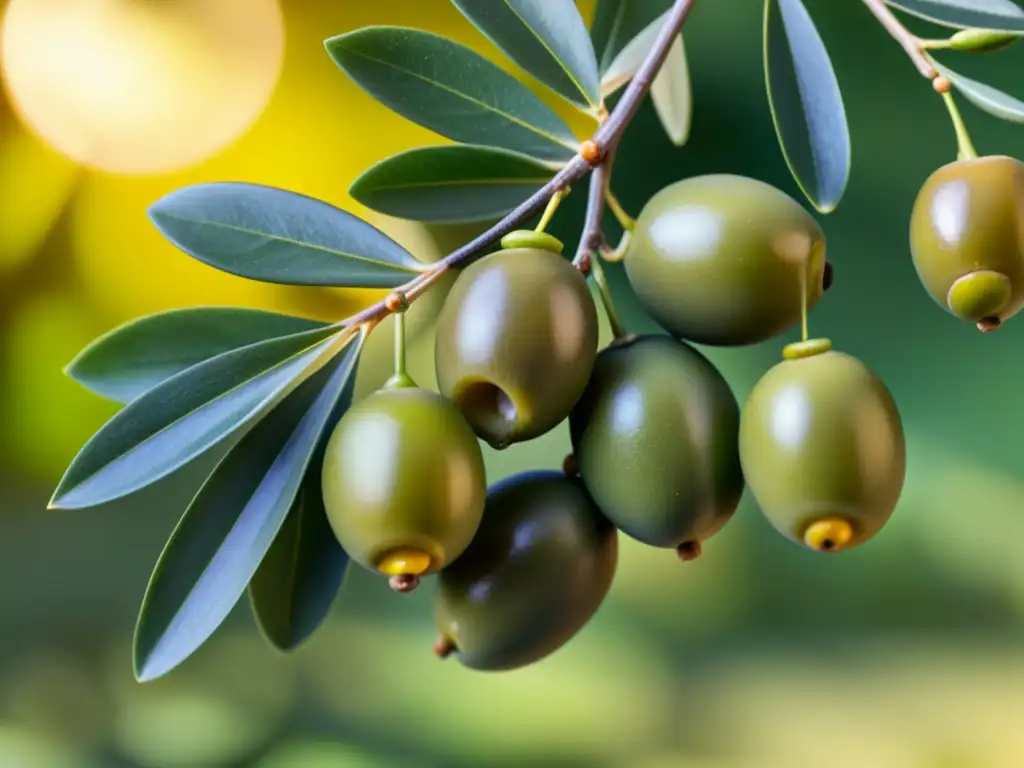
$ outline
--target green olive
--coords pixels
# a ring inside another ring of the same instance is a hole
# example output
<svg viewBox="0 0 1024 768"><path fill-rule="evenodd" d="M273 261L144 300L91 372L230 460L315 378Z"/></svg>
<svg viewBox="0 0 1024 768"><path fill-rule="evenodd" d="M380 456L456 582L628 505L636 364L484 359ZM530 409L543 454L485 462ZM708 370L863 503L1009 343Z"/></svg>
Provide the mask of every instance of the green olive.
<svg viewBox="0 0 1024 768"><path fill-rule="evenodd" d="M474 434L454 405L436 393L415 387L385 388L356 403L340 420L328 442L323 465L322 484L324 506L335 536L351 558L365 567L393 578L393 587L404 590L414 587L419 576L437 572L461 554L472 540L482 516L487 489L482 451Z"/></svg>
<svg viewBox="0 0 1024 768"><path fill-rule="evenodd" d="M726 380L712 363L693 347L666 336L650 335L615 343L598 354L589 386L570 417L570 434L581 477L601 510L624 533L648 545L676 548L686 560L700 553L700 544L716 532L733 516L745 486L738 455L739 405Z"/></svg>
<svg viewBox="0 0 1024 768"><path fill-rule="evenodd" d="M627 278L645 310L667 331L678 338L709 345L736 346L752 344L779 335L800 321L803 295L810 310L822 296L825 280L825 236L813 217L796 200L766 183L736 175L718 174L684 179L663 189L649 200L637 220L624 260Z"/></svg>
<svg viewBox="0 0 1024 768"><path fill-rule="evenodd" d="M896 405L884 383L859 359L832 349L826 338L787 346L784 360L769 370L754 387L744 407L740 424L740 456L746 481L756 501L772 525L790 539L820 552L837 552L862 544L878 533L890 518L902 491L906 465L904 432Z"/></svg>
<svg viewBox="0 0 1024 768"><path fill-rule="evenodd" d="M454 653L464 666L479 670L507 670L532 664L564 646L590 620L608 593L617 564L618 544L616 528L600 514L580 480L552 470L518 474L493 485L488 492L483 520L468 550L439 574L434 616L441 637L435 649L441 657Z"/></svg>
<svg viewBox="0 0 1024 768"><path fill-rule="evenodd" d="M983 331L992 330L1024 308L1024 164L1010 157L990 156L950 163L938 169L926 180L915 201L910 224L910 245L913 261L921 282L934 299L956 317L974 323Z"/></svg>
<svg viewBox="0 0 1024 768"><path fill-rule="evenodd" d="M454 401L479 437L497 449L542 435L564 420L584 389L597 352L598 330L597 312L585 280L566 258L541 248L517 248L498 251L469 266L459 277L447 298L438 321L435 354L438 389Z"/></svg>

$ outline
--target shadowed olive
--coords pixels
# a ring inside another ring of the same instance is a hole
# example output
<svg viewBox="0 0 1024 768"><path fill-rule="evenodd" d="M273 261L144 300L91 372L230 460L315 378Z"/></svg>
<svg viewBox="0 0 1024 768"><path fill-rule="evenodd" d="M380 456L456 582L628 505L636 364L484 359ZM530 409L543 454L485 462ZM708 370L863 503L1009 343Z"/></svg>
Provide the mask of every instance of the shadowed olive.
<svg viewBox="0 0 1024 768"><path fill-rule="evenodd" d="M599 512L580 481L554 471L536 471L512 476L492 486L488 493L483 520L468 550L439 574L435 616L440 638L434 650L442 657L454 653L464 666L480 670L510 670L536 662L563 646L592 618L609 590L618 561L617 529Z"/></svg>
<svg viewBox="0 0 1024 768"><path fill-rule="evenodd" d="M419 576L436 572L465 551L481 520L486 493L486 480L481 448L474 434L454 406L435 392L414 387L385 388L356 403L340 420L327 445L322 474L323 499L330 524L340 544L353 559L365 567L393 578L392 587L404 592L416 585Z"/></svg>
<svg viewBox="0 0 1024 768"><path fill-rule="evenodd" d="M719 530L735 512L745 486L738 455L739 406L726 380L709 360L692 347L666 336L651 335L613 344L598 355L588 387L570 417L570 433L579 473L600 509L624 533L648 545L676 548L684 560L699 555L701 543Z"/></svg>
<svg viewBox="0 0 1024 768"><path fill-rule="evenodd" d="M905 438L898 410L886 386L863 362L849 355L832 350L827 338L787 345L784 360L768 371L756 384L744 406L740 427L740 457L748 486L770 523L787 537L819 552L837 552L863 543L877 534L889 519L901 494L905 473Z"/></svg>
<svg viewBox="0 0 1024 768"><path fill-rule="evenodd" d="M517 248L498 251L469 266L456 281L438 319L435 359L439 390L454 401L478 436L497 449L542 435L564 420L584 389L597 351L598 321L595 306L585 280L566 258L542 248Z"/></svg>
<svg viewBox="0 0 1024 768"><path fill-rule="evenodd" d="M792 198L772 186L750 178L726 174L702 176L679 181L661 190L648 201L637 221L624 261L627 278L645 310L668 332L679 338L710 345L737 346L759 342L784 332L800 320L803 291L809 308L813 308L823 294L825 278L825 235L810 214Z"/></svg>
<svg viewBox="0 0 1024 768"><path fill-rule="evenodd" d="M1024 164L1010 157L990 156L950 163L938 169L926 180L915 201L910 223L910 245L913 261L921 282L934 299L956 317L974 323L983 331L993 330L1020 310L1024 304Z"/></svg>

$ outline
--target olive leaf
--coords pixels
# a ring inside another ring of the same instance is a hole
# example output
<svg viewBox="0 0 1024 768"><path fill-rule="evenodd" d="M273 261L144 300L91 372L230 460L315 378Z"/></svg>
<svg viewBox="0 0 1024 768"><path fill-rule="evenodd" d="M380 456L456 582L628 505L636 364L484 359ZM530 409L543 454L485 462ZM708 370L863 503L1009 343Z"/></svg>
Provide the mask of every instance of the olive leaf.
<svg viewBox="0 0 1024 768"><path fill-rule="evenodd" d="M1014 0L885 0L888 5L928 21L950 27L968 28L972 27L1004 31L1015 31L1024 32L1024 10Z"/></svg>
<svg viewBox="0 0 1024 768"><path fill-rule="evenodd" d="M764 64L769 105L783 155L795 180L812 204L823 214L834 210L845 192L850 172L851 154L849 131L842 97L830 59L812 19L801 0L764 0Z"/></svg>
<svg viewBox="0 0 1024 768"><path fill-rule="evenodd" d="M293 505L328 422L350 381L365 335L361 331L346 338L347 349L307 379L250 431L217 467L204 484L177 525L156 564L141 607L134 640L135 677L142 683L160 677L184 661L214 633L240 599Z"/></svg>
<svg viewBox="0 0 1024 768"><path fill-rule="evenodd" d="M665 15L672 5L672 0L598 0L590 32L592 42L598 59L599 69L603 80L607 79L607 73L615 60L630 43L656 20Z"/></svg>
<svg viewBox="0 0 1024 768"><path fill-rule="evenodd" d="M689 137L692 120L692 95L688 64L682 35L678 35L669 50L668 55L660 71L653 81L650 93L653 104L667 136L677 146L683 146Z"/></svg>
<svg viewBox="0 0 1024 768"><path fill-rule="evenodd" d="M932 62L938 72L948 80L969 101L980 109L994 116L1007 121L1018 123L1024 123L1024 102L993 87L966 77L953 71L933 60Z"/></svg>
<svg viewBox="0 0 1024 768"><path fill-rule="evenodd" d="M127 403L168 378L196 364L225 352L265 340L323 327L325 323L269 311L230 307L195 307L161 312L126 323L96 339L82 350L66 367L65 373L90 391L116 402Z"/></svg>
<svg viewBox="0 0 1024 768"><path fill-rule="evenodd" d="M457 142L503 148L543 160L568 161L577 152L578 142L562 119L518 80L469 48L436 34L408 28L378 26L364 28L328 39L325 46L330 57L361 88L384 105L413 122Z"/></svg>
<svg viewBox="0 0 1024 768"><path fill-rule="evenodd" d="M573 0L452 0L453 4L493 43L520 67L569 101L587 108L596 109L601 102L598 66L586 25Z"/></svg>
<svg viewBox="0 0 1024 768"><path fill-rule="evenodd" d="M645 27L622 48L603 73L602 78L602 92L605 97L609 96L627 83L636 73L658 36L667 14L663 14L653 20Z"/></svg>
<svg viewBox="0 0 1024 768"><path fill-rule="evenodd" d="M149 216L161 233L178 248L200 261L228 273L268 283L363 288L394 288L425 267L396 242L368 223L325 202L296 193L262 185L224 182L192 185L174 191L151 206Z"/></svg>
<svg viewBox="0 0 1024 768"><path fill-rule="evenodd" d="M550 180L555 172L552 167L526 156L500 149L467 145L448 145L412 149L388 158L373 166L356 179L349 191L353 198L370 208L395 217L434 223L455 223L486 220L499 217L510 211Z"/></svg>
<svg viewBox="0 0 1024 768"><path fill-rule="evenodd" d="M321 477L324 448L330 433L329 427L323 435L321 445L304 477L302 486L282 526L249 586L250 606L257 623L266 639L280 651L293 651L316 630L328 614L344 578L350 560L338 542L329 523L322 496Z"/></svg>
<svg viewBox="0 0 1024 768"><path fill-rule="evenodd" d="M51 499L50 508L89 508L124 496L149 485L186 464L240 430L250 427L321 365L338 341L330 337L339 333L338 327L332 326L256 343L218 355L176 374L128 404L87 442L63 475Z"/></svg>

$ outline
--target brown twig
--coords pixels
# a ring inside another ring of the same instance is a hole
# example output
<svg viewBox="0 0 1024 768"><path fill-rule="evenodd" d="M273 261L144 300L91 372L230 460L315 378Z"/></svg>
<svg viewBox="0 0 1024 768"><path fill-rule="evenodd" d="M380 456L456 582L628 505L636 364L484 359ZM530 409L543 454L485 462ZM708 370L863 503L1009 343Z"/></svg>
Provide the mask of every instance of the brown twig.
<svg viewBox="0 0 1024 768"><path fill-rule="evenodd" d="M557 191L574 185L592 171L602 168L609 151L615 147L635 115L665 60L672 44L682 28L696 0L674 0L663 27L651 50L626 88L614 109L585 144L591 151L595 144L599 150L596 157L588 150L589 161L579 154L568 163L546 184L490 229L453 252L405 284L395 289L410 304L450 270L460 268L479 258L483 251L542 211L550 199ZM370 306L344 321L345 326L361 325L374 326L392 311L385 300Z"/></svg>
<svg viewBox="0 0 1024 768"><path fill-rule="evenodd" d="M922 76L931 81L939 75L934 66L924 51L923 41L910 32L885 4L883 0L863 0L864 3L886 30L904 49Z"/></svg>

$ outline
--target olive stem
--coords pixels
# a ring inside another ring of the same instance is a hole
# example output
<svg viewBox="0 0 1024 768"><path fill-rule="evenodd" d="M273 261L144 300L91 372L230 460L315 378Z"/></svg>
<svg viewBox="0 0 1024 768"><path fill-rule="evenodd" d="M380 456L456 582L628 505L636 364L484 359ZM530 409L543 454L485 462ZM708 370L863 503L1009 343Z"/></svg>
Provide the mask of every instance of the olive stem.
<svg viewBox="0 0 1024 768"><path fill-rule="evenodd" d="M941 94L950 116L956 135L959 153L959 159L963 160L970 159L976 159L978 156L965 124L958 108L956 104L951 91L947 90Z"/></svg>
<svg viewBox="0 0 1024 768"><path fill-rule="evenodd" d="M949 49L951 46L949 39L919 39L918 42L922 50L942 50Z"/></svg>
<svg viewBox="0 0 1024 768"><path fill-rule="evenodd" d="M623 339L627 334L614 303L609 286L599 259L592 259L591 266L591 274L598 289L601 300L615 339Z"/></svg>
<svg viewBox="0 0 1024 768"><path fill-rule="evenodd" d="M602 227L602 221L605 203L605 193L609 171L614 158L611 152L594 170L590 178L586 210L582 232L573 264L585 274L589 271L592 259L605 243Z"/></svg>
<svg viewBox="0 0 1024 768"><path fill-rule="evenodd" d="M564 188L555 192L555 193L548 202L541 219L534 231L538 233L543 233L546 229L552 219L560 204L568 194L569 188Z"/></svg>
<svg viewBox="0 0 1024 768"><path fill-rule="evenodd" d="M604 261L611 263L620 262L624 259L626 251L632 238L632 233L628 230L624 230L621 237L618 245L613 249L607 246L601 249L600 253Z"/></svg>
<svg viewBox="0 0 1024 768"><path fill-rule="evenodd" d="M864 3L886 30L904 49L921 74L927 79L932 80L939 74L933 64L924 52L924 42L909 31L888 7L883 0L863 0Z"/></svg>
<svg viewBox="0 0 1024 768"><path fill-rule="evenodd" d="M406 308L400 305L398 309L393 310L395 319L394 336L394 372L384 385L386 388L415 387L415 382L408 373L407 368ZM404 296L398 303L405 303Z"/></svg>
<svg viewBox="0 0 1024 768"><path fill-rule="evenodd" d="M405 296L407 303L412 303L449 271L463 267L480 257L492 245L543 210L552 196L562 189L572 186L595 169L592 164L577 154L548 182L488 230L428 267L397 290ZM666 20L650 50L606 120L601 122L590 140L604 152L615 146L635 116L667 57L670 49L697 0L674 0L671 8L665 15ZM346 319L343 324L349 326L371 326L394 311L384 300L370 306Z"/></svg>
<svg viewBox="0 0 1024 768"><path fill-rule="evenodd" d="M604 195L609 208L625 232L632 232L636 223L635 219L626 212L608 185L606 185Z"/></svg>

